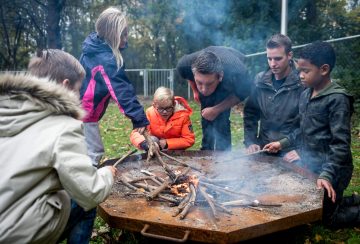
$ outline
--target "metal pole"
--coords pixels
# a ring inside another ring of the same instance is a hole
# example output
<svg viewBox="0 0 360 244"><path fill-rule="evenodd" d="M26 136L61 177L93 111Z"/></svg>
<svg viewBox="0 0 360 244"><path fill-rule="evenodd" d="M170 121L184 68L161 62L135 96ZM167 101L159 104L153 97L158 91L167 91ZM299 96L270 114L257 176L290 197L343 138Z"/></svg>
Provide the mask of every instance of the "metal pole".
<svg viewBox="0 0 360 244"><path fill-rule="evenodd" d="M174 69L170 69L170 88L174 93Z"/></svg>
<svg viewBox="0 0 360 244"><path fill-rule="evenodd" d="M144 97L148 97L148 72L145 68L144 70L144 79L143 77L144 81Z"/></svg>
<svg viewBox="0 0 360 244"><path fill-rule="evenodd" d="M286 35L287 35L287 31L288 15L288 1L286 0L282 0L281 13L281 34Z"/></svg>

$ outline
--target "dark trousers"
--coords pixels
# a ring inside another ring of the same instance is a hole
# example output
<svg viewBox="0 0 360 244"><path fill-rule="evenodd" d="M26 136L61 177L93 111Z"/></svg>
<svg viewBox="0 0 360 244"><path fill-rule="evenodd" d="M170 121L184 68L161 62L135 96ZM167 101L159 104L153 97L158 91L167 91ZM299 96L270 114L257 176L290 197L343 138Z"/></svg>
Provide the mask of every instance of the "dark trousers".
<svg viewBox="0 0 360 244"><path fill-rule="evenodd" d="M202 139L202 145L201 150L220 150L222 151L227 150L231 150L231 134L230 119L230 114L231 108L219 114L215 120L211 121L206 120L202 117L201 121L203 138ZM209 96L203 96L200 94L201 109L209 107L213 107L221 102L230 95L228 91L224 90L220 84L217 89Z"/></svg>
<svg viewBox="0 0 360 244"><path fill-rule="evenodd" d="M64 231L59 240L60 241L67 239L67 244L88 244L91 238L94 221L96 217L96 208L86 211L74 201L71 199L71 211L70 216Z"/></svg>
<svg viewBox="0 0 360 244"><path fill-rule="evenodd" d="M359 199L354 198L353 196L342 197L343 191L336 191L337 196L334 204L328 196L326 189L324 195L323 208L323 223L327 226L333 228L338 228L358 226L360 223L360 210Z"/></svg>

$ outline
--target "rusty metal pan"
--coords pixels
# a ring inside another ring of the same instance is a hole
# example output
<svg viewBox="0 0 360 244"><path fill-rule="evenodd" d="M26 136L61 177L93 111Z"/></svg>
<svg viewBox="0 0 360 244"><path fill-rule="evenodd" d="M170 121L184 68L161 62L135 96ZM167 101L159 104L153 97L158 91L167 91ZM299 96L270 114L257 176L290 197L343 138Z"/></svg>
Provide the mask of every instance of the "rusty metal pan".
<svg viewBox="0 0 360 244"><path fill-rule="evenodd" d="M220 212L218 221L214 219L209 208L206 204L198 204L191 209L186 218L181 220L177 217L173 217L174 208L170 207L168 202L156 201L150 201L143 197L126 195L132 191L119 183L114 184L112 193L108 199L98 207L98 213L111 227L125 229L142 233L143 235L171 241L182 242L189 240L212 243L232 243L253 238L287 229L321 219L322 213L322 202L323 192L316 189L315 184L316 176L304 169L300 168L294 164L285 163L280 158L266 155L255 155L247 158L237 157L238 153L216 153L208 151L170 151L166 153L202 170L201 176L211 180L215 182L227 182L221 187L241 193L237 198L241 199L245 196L250 196L264 203L275 203L281 205L276 207L251 208L240 206L231 207L232 215ZM120 172L136 176L141 169L146 169L161 177L166 176L162 167L153 160L146 162L146 154L131 155L117 167ZM214 191L213 195L220 203L236 199L236 195L231 199L222 198ZM183 167L167 161L173 170L182 170ZM105 165L112 165L117 159L105 161ZM195 170L189 173L199 174Z"/></svg>

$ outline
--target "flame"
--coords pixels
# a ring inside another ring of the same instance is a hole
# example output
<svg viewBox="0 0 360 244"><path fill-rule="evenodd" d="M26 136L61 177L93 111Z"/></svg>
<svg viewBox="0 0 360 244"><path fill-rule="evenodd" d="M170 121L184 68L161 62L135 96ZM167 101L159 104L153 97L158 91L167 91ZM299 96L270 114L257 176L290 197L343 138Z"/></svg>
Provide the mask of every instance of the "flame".
<svg viewBox="0 0 360 244"><path fill-rule="evenodd" d="M199 177L196 175L190 175L192 176L187 176L183 183L178 184L174 185L171 186L171 190L170 188L172 194L183 197L187 195L190 191L190 189L189 184L193 184L195 187L196 188L198 186L199 182Z"/></svg>

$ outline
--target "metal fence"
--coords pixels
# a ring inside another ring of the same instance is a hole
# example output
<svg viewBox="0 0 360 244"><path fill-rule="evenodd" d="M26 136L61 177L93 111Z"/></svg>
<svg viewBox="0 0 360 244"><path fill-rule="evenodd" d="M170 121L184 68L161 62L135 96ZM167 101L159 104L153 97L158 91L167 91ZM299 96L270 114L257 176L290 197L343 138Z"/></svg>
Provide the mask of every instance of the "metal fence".
<svg viewBox="0 0 360 244"><path fill-rule="evenodd" d="M333 46L336 52L337 58L336 64L332 74L333 79L337 80L358 98L360 93L360 64L356 61L360 54L360 44L359 46L360 35L346 37L328 40ZM187 82L178 75L175 69L128 69L127 73L131 81L134 82L138 95L142 95L145 97L151 97L158 86L165 86L173 89L175 94L191 99L192 97L192 92ZM246 55L245 63L252 78L259 72L267 69L268 65L267 63L266 52L255 53ZM294 57L296 60L299 50L307 44L293 46L294 53Z"/></svg>
<svg viewBox="0 0 360 244"><path fill-rule="evenodd" d="M343 85L359 99L360 97L360 65L358 61L360 54L360 44L359 46L360 35L353 36L327 40L331 42L337 54L337 60L335 68L332 73L332 77L337 80ZM173 90L176 95L182 96L188 99L192 99L192 92L187 82L178 75L175 69L126 69L129 79L133 82L137 95L141 95L145 97L151 97L155 91L160 86L164 86ZM245 63L252 78L259 72L268 68L266 56L266 51L263 52L255 53L246 55ZM301 47L305 46L306 44L302 45L296 46L293 47L295 60ZM16 73L20 71L12 71Z"/></svg>

